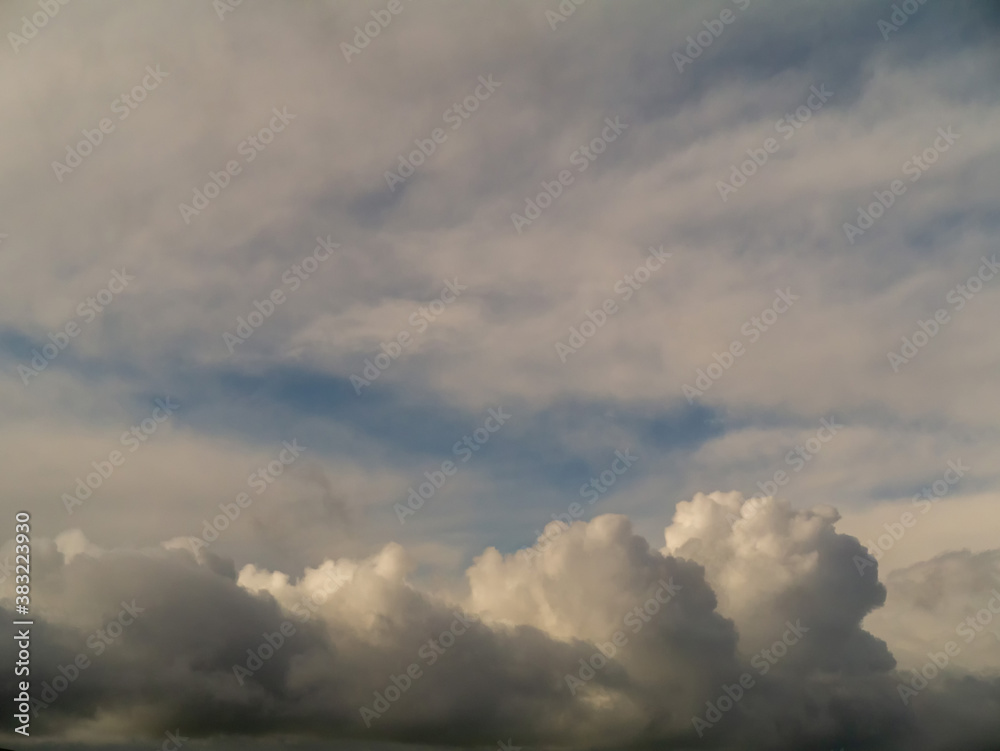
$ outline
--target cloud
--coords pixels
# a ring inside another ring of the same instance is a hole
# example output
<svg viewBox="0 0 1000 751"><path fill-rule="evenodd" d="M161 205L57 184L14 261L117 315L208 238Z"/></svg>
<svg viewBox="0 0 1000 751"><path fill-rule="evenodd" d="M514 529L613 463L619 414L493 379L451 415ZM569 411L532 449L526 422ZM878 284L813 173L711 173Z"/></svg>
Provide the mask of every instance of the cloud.
<svg viewBox="0 0 1000 751"><path fill-rule="evenodd" d="M193 738L239 734L264 742L286 736L476 744L510 736L529 744L640 746L648 742L691 743L696 736L692 720L748 674L754 681L734 710L703 733L708 747L790 748L819 743L909 743L911 748L939 748L913 740L927 721L900 701L892 649L898 642L904 655L914 654L913 633L892 626L888 645L861 628L865 614L880 607L886 592L874 575L859 576L851 558L863 550L857 540L836 532L837 512L827 506L799 512L769 498L747 502L737 493L711 493L679 505L661 552L650 548L623 516L605 515L567 527L553 521L536 547L505 555L488 548L467 571L468 591L459 598L415 587L408 579L414 567L401 546L392 543L370 558L329 560L296 576L247 565L237 575L230 564L177 548L137 551L97 549L78 533L36 544L37 638L33 673L49 683L81 653L92 662L40 715L39 726L57 737L112 741L135 735L150 737L176 725ZM955 612L980 604L962 600L996 576L996 551L973 558L963 553L939 559L893 577L890 592L900 591L878 633L922 602L938 602L925 618L946 624ZM944 743L945 719L962 713L966 722L946 740L969 739L997 722L986 710L998 700L999 663L978 659L993 647L986 638L918 700L937 719L933 736ZM110 626L125 608L136 614L122 630Z"/></svg>
<svg viewBox="0 0 1000 751"><path fill-rule="evenodd" d="M328 2L279 5L246 0L220 20L210 2L152 1L140 4L70 3L0 69L4 134L0 270L7 281L0 310L0 471L8 487L3 513L31 509L35 539L38 680L51 680L80 654L93 661L44 712L38 723L59 744L159 739L170 725L220 744L239 732L262 743L493 745L498 738L549 746L982 749L999 738L995 644L982 632L909 704L898 687L990 600L982 589L995 566L999 344L995 332L1000 281L990 281L960 308L947 297L996 252L1000 145L995 2L925 3L887 40L877 23L894 9L859 0L838 3L754 1L682 72L673 57L739 2L584 4L554 30L546 13L557 1L411 3L350 62L341 48L375 10ZM402 530L391 507L498 404L518 416ZM71 517L58 499L166 395L183 407ZM187 545L287 439L310 451L208 549L192 555ZM853 561L958 456L973 468L939 505L862 576ZM548 527L537 557L516 551L622 449L643 457L585 521ZM960 136L852 246L843 227L935 140L940 127ZM833 92L736 193L721 201L718 187L817 87ZM288 299L231 355L222 336L279 286ZM405 330L414 343L358 397L348 378ZM746 672L757 682L701 739L691 721ZM565 168L574 181L520 234L509 218ZM945 307L953 318L897 373L886 356ZM563 363L553 346L609 300L621 308ZM61 182L51 166L109 115L115 129ZM786 456L832 415L846 427L798 473ZM83 331L25 387L18 370L72 321ZM448 138L393 191L384 175L440 126ZM692 405L681 389L737 343L746 349ZM409 318L455 278L468 289L422 332ZM294 291L283 274L313 249L319 236L340 247ZM659 246L672 257L626 301L615 287ZM112 108L151 66L167 75L124 120ZM232 159L241 169L195 218L179 212ZM794 479L747 518L730 523L752 492L782 469ZM123 267L134 280L93 318L77 311ZM446 118L484 76L500 84L454 131ZM376 721L362 715L414 663L422 674ZM295 116L264 150L245 148L278 107ZM611 117L628 126L594 161L579 156ZM17 29L40 6L28 0L0 5L0 29ZM277 633L284 645L241 683L234 672ZM99 635L133 599L145 611L108 645ZM765 332L756 324L780 289L799 297ZM753 662L779 640L787 653L763 676ZM447 632L456 640L432 665L419 652ZM628 639L601 668L591 664L620 629Z"/></svg>
<svg viewBox="0 0 1000 751"><path fill-rule="evenodd" d="M834 526L840 515L831 506L797 511L787 503L766 496L746 500L740 493L697 494L693 500L678 504L673 523L666 529L664 553L688 558L705 566L706 578L720 598L720 612L734 619L739 628L743 653L750 654L772 642L786 620L801 619L812 631L814 638L806 641L813 649L796 651L794 658L804 669L868 673L889 671L895 663L885 646L860 628L862 618L885 601L885 587L873 576L859 576L853 558L869 554L857 540L837 533Z"/></svg>
<svg viewBox="0 0 1000 751"><path fill-rule="evenodd" d="M885 607L874 612L865 620L865 627L893 645L893 651L903 668L918 668L927 663L929 652L940 652L949 641L954 641L962 650L949 661L952 666L972 674L996 676L1000 671L1000 550L980 552L956 551L890 573L886 580L887 595Z"/></svg>

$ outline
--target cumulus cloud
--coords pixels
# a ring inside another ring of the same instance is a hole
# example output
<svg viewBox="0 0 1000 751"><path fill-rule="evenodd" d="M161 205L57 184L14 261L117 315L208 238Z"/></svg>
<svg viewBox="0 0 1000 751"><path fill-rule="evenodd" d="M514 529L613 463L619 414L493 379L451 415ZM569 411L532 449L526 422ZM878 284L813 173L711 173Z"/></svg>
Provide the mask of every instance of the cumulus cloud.
<svg viewBox="0 0 1000 751"><path fill-rule="evenodd" d="M860 577L853 557L869 555L859 541L836 532L837 511L829 506L797 511L788 504L770 497L756 497L746 500L740 493L697 494L693 500L678 504L673 523L666 528L664 553L689 558L705 566L706 577L720 599L720 611L738 623L742 652L749 654L772 642L787 620L801 619L812 631L808 649L798 649L792 658L808 669L867 672L888 670L895 664L885 646L860 628L862 618L885 601L885 588L874 576Z"/></svg>
<svg viewBox="0 0 1000 751"><path fill-rule="evenodd" d="M939 652L952 640L962 649L949 660L951 666L974 674L997 675L1000 671L1000 551L993 550L977 554L958 550L890 573L886 579L887 596L885 607L875 611L865 620L865 628L889 642L900 665L910 669L923 666L927 661L929 652Z"/></svg>
<svg viewBox="0 0 1000 751"><path fill-rule="evenodd" d="M986 635L910 703L902 702L891 649L898 643L904 656L924 648L913 644L913 631L890 628L888 645L863 629L862 618L884 624L931 607L924 617L949 624L957 612L975 612L979 600L964 600L996 576L997 553L943 557L890 578L890 592L899 592L885 621L875 621L886 591L874 575L859 575L852 556L865 553L857 540L835 531L835 509L795 510L771 498L744 500L738 493L701 494L679 505L661 552L633 532L628 518L604 514L589 522L553 523L534 547L506 555L487 548L467 571L468 591L460 598L415 587L406 551L395 543L364 559L331 559L296 576L247 565L238 572L203 553L200 560L171 543L158 551L99 550L80 533L66 534L55 544L38 541L38 661L32 667L50 686L80 654L91 662L69 686L41 705L37 722L48 732L70 740L154 735L173 726L194 737L379 738L415 742L433 736L439 743L489 744L494 737L515 737L526 744L641 746L656 741L714 747L801 748L805 743L882 744L880 747L943 748L942 744L984 735L998 719L987 711L998 699L994 636ZM713 717L708 708L749 675L753 681L733 707L700 729L693 717ZM964 717L966 726L944 735L936 724L932 742L914 740L930 718Z"/></svg>

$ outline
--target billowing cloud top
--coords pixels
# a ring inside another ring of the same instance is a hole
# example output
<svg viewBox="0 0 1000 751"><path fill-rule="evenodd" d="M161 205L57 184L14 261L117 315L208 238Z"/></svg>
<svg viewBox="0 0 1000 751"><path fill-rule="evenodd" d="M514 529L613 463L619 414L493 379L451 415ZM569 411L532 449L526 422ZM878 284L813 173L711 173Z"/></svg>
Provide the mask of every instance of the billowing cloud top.
<svg viewBox="0 0 1000 751"><path fill-rule="evenodd" d="M997 555L941 557L892 577L882 625L918 672L899 670L886 642L866 631L861 620L887 597L876 570L860 576L853 559L870 555L857 540L835 531L836 514L826 507L797 512L781 501L715 493L682 503L666 532L667 548L656 552L621 515L550 525L534 545L508 556L488 548L467 571L468 591L458 596L413 585L405 551L394 542L365 560L329 560L296 579L247 564L240 572L211 553L166 546L154 551L99 550L78 533L35 542L37 657L31 669L45 679L32 707L44 731L72 740L134 736L176 726L192 737L331 738L483 745L502 735L529 744L588 747L668 742L681 747L797 748L820 743L927 748L983 742L1000 730L994 708L1000 700L994 634L963 639L948 629L970 609L959 605L1000 575ZM921 681L926 655L945 655L947 641L958 643L958 658ZM951 595L932 610L919 605L928 581L949 582ZM981 599L985 613L1000 615L1000 595L995 590ZM897 624L922 608L922 631ZM17 659L9 643L4 656Z"/></svg>

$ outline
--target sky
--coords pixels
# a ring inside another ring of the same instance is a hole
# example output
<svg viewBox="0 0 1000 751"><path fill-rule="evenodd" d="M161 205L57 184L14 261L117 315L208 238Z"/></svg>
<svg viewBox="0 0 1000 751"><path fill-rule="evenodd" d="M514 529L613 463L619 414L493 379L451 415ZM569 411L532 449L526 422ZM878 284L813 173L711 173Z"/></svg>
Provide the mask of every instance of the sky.
<svg viewBox="0 0 1000 751"><path fill-rule="evenodd" d="M30 718L0 717L0 744L19 749L697 749L1000 749L1000 401L995 392L1000 304L1000 4L992 0L803 0L262 2L258 0L12 0L1 5L0 164L0 473L0 609L14 622L19 596L30 597L30 672L16 673L18 629L0 650L5 698L29 681ZM29 590L16 577L17 533L30 540Z"/></svg>

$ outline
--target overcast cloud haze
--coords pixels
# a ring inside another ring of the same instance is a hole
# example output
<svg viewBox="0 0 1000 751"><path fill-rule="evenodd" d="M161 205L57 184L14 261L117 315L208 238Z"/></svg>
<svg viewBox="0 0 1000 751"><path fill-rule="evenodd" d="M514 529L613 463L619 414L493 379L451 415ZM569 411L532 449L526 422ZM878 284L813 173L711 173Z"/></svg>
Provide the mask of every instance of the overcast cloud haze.
<svg viewBox="0 0 1000 751"><path fill-rule="evenodd" d="M0 190L0 466L5 482L0 539L0 609L16 621L15 513L30 513L31 737L20 736L8 699L0 744L17 749L730 749L1000 750L1000 336L1000 4L992 0L411 1L340 2L19 0L0 4L2 159ZM18 645L1 640L3 696L18 696Z"/></svg>

